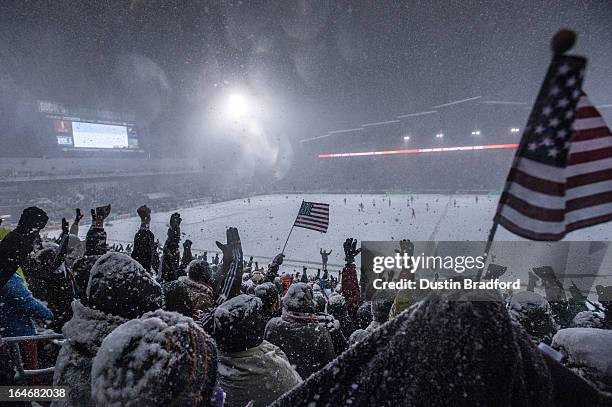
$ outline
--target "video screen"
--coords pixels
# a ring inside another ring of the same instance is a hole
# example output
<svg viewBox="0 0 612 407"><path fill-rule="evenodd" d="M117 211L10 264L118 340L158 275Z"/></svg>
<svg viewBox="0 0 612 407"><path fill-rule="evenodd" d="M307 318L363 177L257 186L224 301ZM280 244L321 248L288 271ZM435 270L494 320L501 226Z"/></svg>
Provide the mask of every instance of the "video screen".
<svg viewBox="0 0 612 407"><path fill-rule="evenodd" d="M128 128L123 126L93 123L77 122L72 123L74 149L75 148L106 149L111 149L130 148L128 137Z"/></svg>

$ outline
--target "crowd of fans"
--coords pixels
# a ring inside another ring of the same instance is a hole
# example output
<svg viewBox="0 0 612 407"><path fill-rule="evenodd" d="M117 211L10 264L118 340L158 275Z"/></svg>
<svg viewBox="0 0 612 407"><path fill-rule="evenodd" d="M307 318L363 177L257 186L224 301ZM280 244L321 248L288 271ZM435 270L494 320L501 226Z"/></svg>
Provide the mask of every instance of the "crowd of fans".
<svg viewBox="0 0 612 407"><path fill-rule="evenodd" d="M77 236L83 215L78 208L72 225L62 218L62 234L56 241L43 241L38 234L48 222L48 214L36 207L25 208L15 229L9 231L0 243L0 337L30 337L46 329L64 334L62 344L37 342L27 338L19 344L24 365L29 369L54 366L53 378L35 377L32 382L69 388L67 400L54 401L52 405L79 406L264 406L408 405L541 406L611 405L612 373L608 364L579 363L589 358L574 358L573 348L593 337L610 347L612 323L612 287L598 287L599 302L587 306L588 300L571 291L569 299L553 274L542 272L532 276L528 290L506 297L497 292L487 293L490 301L472 301L472 292L378 291L366 302L358 282L355 259L360 253L355 238L344 241L345 266L336 280L325 267L315 276L283 273L283 254L278 254L265 269L244 258L238 229L228 228L225 243L217 242L222 257L193 256L189 239L181 243L181 214L173 213L160 257L150 225L151 209L143 205L137 211L142 223L131 245L109 247L104 226L111 212L110 204L91 209L92 224L83 243ZM14 355L0 341L0 383L16 384ZM540 280L547 296L535 293L536 280ZM409 250L410 243L403 240L399 251Z"/></svg>

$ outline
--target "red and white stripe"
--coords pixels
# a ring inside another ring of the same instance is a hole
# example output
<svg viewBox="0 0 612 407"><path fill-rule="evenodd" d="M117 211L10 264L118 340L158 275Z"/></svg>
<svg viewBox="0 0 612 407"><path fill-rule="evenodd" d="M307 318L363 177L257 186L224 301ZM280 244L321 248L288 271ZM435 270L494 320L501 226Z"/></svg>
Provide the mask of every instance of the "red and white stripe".
<svg viewBox="0 0 612 407"><path fill-rule="evenodd" d="M298 215L295 221L294 226L300 227L326 233L328 228L329 222L329 204L321 203L313 203L309 215L303 215L298 213Z"/></svg>
<svg viewBox="0 0 612 407"><path fill-rule="evenodd" d="M521 236L537 240L560 240L567 232L612 220L612 134L600 114L583 91L578 103L566 168L550 166L524 157L517 157L509 175L507 187L502 197L497 219L507 229Z"/></svg>

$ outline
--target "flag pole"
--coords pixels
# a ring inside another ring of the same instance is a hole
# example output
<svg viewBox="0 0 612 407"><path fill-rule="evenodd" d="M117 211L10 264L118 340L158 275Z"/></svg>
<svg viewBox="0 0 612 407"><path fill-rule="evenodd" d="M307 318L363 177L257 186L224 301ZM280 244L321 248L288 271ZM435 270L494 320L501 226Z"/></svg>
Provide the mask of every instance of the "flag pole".
<svg viewBox="0 0 612 407"><path fill-rule="evenodd" d="M281 254L284 254L284 252L288 243L288 241L290 237L295 225L295 220L291 228L284 245L282 250ZM302 200L302 202L300 206L300 211L304 202L304 200ZM299 216L299 211L298 214Z"/></svg>
<svg viewBox="0 0 612 407"><path fill-rule="evenodd" d="M291 228L284 245L282 250L281 254L284 254L284 252L286 248L288 241L294 228L295 224L295 221L293 225Z"/></svg>

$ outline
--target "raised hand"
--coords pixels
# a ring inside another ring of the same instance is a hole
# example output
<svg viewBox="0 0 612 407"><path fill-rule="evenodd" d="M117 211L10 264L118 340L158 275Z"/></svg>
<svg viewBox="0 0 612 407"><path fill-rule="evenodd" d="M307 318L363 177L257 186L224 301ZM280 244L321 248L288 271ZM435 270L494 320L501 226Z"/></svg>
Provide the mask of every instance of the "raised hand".
<svg viewBox="0 0 612 407"><path fill-rule="evenodd" d="M237 228L233 227L229 227L226 232L227 244L224 244L218 241L215 242L218 248L222 251L223 255L223 264L228 263L233 260L242 264L243 258L241 243Z"/></svg>
<svg viewBox="0 0 612 407"><path fill-rule="evenodd" d="M226 231L227 241L226 245L216 240L216 244L223 253L223 265L222 272L224 276L221 286L221 290L217 299L216 304L218 305L235 295L239 295L243 269L243 255L241 243L237 228L231 227Z"/></svg>
<svg viewBox="0 0 612 407"><path fill-rule="evenodd" d="M84 216L82 213L80 208L76 208L76 213L74 222L78 224Z"/></svg>
<svg viewBox="0 0 612 407"><path fill-rule="evenodd" d="M90 211L92 218L92 226L98 228L103 228L103 223L105 219L109 216L111 210L111 206L109 203L108 205L95 208Z"/></svg>
<svg viewBox="0 0 612 407"><path fill-rule="evenodd" d="M172 214L170 220L170 228L174 229L178 229L182 220L180 214L176 212Z"/></svg>
<svg viewBox="0 0 612 407"><path fill-rule="evenodd" d="M141 205L137 210L137 213L141 219L141 223L145 224L149 224L151 220L151 209L145 205Z"/></svg>
<svg viewBox="0 0 612 407"><path fill-rule="evenodd" d="M347 238L344 243L343 246L345 254L345 261L348 263L353 263L355 259L356 256L360 254L362 248L356 249L357 243L357 239L349 238Z"/></svg>
<svg viewBox="0 0 612 407"><path fill-rule="evenodd" d="M184 241L183 244L184 249L190 249L192 245L192 241L188 239Z"/></svg>
<svg viewBox="0 0 612 407"><path fill-rule="evenodd" d="M277 254L272 261L271 267L272 266L279 266L283 264L284 259L285 255L282 253L278 254Z"/></svg>

